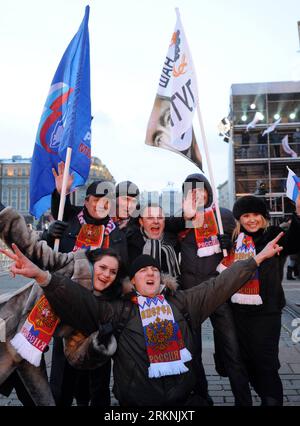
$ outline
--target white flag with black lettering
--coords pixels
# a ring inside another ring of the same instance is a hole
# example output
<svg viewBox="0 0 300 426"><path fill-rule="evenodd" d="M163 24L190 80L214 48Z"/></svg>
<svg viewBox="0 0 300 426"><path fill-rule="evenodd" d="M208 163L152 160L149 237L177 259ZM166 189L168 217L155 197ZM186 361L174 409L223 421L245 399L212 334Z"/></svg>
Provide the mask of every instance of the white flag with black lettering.
<svg viewBox="0 0 300 426"><path fill-rule="evenodd" d="M145 144L153 146L160 147L179 153L195 163L198 167L202 168L202 159L192 126L192 122L198 98L196 79L192 59L185 36L181 21L178 15L175 27L161 73L157 92L154 104L147 128Z"/></svg>

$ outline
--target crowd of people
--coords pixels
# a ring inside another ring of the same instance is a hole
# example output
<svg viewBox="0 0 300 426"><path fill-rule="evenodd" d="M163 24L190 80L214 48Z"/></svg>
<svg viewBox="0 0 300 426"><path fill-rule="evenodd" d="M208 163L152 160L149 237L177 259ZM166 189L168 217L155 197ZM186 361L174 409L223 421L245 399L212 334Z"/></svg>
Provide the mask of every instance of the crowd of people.
<svg viewBox="0 0 300 426"><path fill-rule="evenodd" d="M279 342L281 323L281 312L285 302L282 286L283 268L286 257L299 252L300 230L300 197L296 202L296 209L287 232L269 224L268 208L261 197L249 196L239 198L231 210L220 208L224 232L220 235L210 182L202 173L188 175L183 184L182 212L174 217L168 217L159 204L140 205L138 186L127 180L115 186L110 182L96 180L87 188L84 206L74 206L67 195L63 221L54 220L43 233L27 228L23 217L15 210L0 203L0 237L11 249L0 251L13 260L10 272L35 279L36 292L35 305L26 301L28 317L19 321L14 338L5 343L7 352L22 361L44 366L36 347L32 348L28 342L34 333L38 312L45 313L38 328L54 338L49 386L56 406L71 406L75 398L77 405L110 406L110 380L113 359L113 392L121 406L174 406L181 405L200 406L213 405L202 361L201 324L209 317L213 327L216 371L229 379L236 406L252 406L251 386L255 390L264 406L283 405L283 392L279 372ZM17 361L9 374L0 370L0 392L8 396L14 387L23 405L37 405L34 393L20 382ZM57 219L64 166L60 164L58 171L54 171L56 188L52 195L51 214ZM52 249L56 238L60 239L59 252ZM73 184L71 175L68 180L68 192ZM41 353L48 349L46 340Z"/></svg>

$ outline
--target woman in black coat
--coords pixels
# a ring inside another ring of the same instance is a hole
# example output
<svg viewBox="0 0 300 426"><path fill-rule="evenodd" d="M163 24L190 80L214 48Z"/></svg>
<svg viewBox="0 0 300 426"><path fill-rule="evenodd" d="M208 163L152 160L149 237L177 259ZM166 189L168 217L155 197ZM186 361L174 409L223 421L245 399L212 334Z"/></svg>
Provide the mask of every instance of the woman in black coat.
<svg viewBox="0 0 300 426"><path fill-rule="evenodd" d="M284 263L287 255L299 252L300 246L300 196L296 203L296 211L293 215L290 228L280 240L279 243L283 248L279 255L269 259L258 267L256 273L249 282L230 298L242 354L248 370L250 381L261 400L261 404L265 406L283 405L283 392L281 380L278 371L280 367L279 356L279 344L281 325L281 313L285 303L285 299L282 284ZM231 256L231 262L253 256L261 251L265 245L275 237L282 229L276 226L269 226L268 220L269 216L266 205L262 199L254 196L245 196L237 200L233 208L233 212L237 225L233 233L234 246Z"/></svg>

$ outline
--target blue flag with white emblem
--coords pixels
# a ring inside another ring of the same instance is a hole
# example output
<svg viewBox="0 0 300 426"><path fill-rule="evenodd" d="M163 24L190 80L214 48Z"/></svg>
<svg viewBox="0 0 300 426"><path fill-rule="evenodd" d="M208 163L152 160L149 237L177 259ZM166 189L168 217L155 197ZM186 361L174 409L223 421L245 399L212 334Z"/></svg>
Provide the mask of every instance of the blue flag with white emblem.
<svg viewBox="0 0 300 426"><path fill-rule="evenodd" d="M89 6L86 6L85 15L78 31L67 48L60 62L51 84L37 132L32 161L30 179L30 213L38 218L51 206L51 195L55 187L55 181L52 171L52 167L57 170L57 166L60 161L65 161L67 148L72 147L70 171L74 176L73 188L84 184L89 174L91 155L91 117L90 82L90 63L88 26L89 12Z"/></svg>

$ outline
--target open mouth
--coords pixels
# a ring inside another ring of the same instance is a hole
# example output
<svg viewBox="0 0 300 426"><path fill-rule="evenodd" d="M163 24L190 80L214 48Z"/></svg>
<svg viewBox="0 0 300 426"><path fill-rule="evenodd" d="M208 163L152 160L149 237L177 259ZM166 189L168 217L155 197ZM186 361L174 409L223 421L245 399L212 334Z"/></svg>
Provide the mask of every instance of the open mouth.
<svg viewBox="0 0 300 426"><path fill-rule="evenodd" d="M154 285L154 280L148 280L147 279L146 284L151 286Z"/></svg>
<svg viewBox="0 0 300 426"><path fill-rule="evenodd" d="M151 232L155 233L159 233L160 231L160 226L159 225L157 226L152 226L151 228Z"/></svg>

